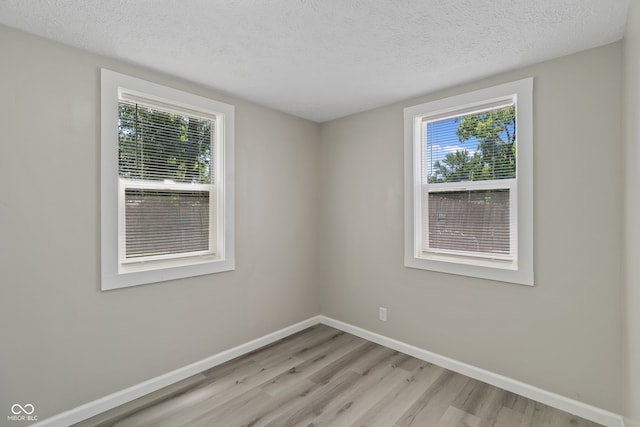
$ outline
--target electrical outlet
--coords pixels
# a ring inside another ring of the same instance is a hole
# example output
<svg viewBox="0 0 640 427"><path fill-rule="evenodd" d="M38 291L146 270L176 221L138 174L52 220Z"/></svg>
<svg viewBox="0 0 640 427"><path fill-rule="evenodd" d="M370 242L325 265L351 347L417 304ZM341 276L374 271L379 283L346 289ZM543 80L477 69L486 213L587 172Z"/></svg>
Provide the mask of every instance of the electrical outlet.
<svg viewBox="0 0 640 427"><path fill-rule="evenodd" d="M379 307L379 320L383 321L387 321L387 308L383 307Z"/></svg>

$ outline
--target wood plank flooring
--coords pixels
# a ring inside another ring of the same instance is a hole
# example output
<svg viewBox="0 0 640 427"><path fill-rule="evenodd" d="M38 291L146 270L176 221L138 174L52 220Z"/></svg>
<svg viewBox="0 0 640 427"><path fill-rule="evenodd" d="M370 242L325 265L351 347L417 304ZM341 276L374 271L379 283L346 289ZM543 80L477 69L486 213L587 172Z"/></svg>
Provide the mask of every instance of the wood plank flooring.
<svg viewBox="0 0 640 427"><path fill-rule="evenodd" d="M302 426L307 427L333 426L428 427L485 427L560 427L571 426L594 427L599 425L384 347L324 325L317 325L299 333L75 425L79 427L96 426L131 427L135 426L264 427Z"/></svg>

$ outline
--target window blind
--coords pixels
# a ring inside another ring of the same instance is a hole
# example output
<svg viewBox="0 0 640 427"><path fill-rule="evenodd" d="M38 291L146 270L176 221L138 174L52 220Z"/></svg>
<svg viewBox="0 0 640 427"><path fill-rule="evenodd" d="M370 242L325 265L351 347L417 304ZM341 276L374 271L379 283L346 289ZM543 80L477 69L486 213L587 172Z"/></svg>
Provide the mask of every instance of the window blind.
<svg viewBox="0 0 640 427"><path fill-rule="evenodd" d="M147 256L158 256L172 254L182 254L196 252L205 252L209 250L209 239L210 235L209 218L210 193L206 191L166 191L135 189L125 189L126 258L132 259Z"/></svg>
<svg viewBox="0 0 640 427"><path fill-rule="evenodd" d="M423 122L422 191L422 249L428 251L496 258L509 257L512 253L512 199L516 176L516 111L514 101L489 104L471 111L425 117Z"/></svg>
<svg viewBox="0 0 640 427"><path fill-rule="evenodd" d="M509 190L488 190L433 192L425 194L429 208L424 223L428 225L424 230L425 247L437 250L470 252L477 254L508 255L510 250L511 235L510 199Z"/></svg>
<svg viewBox="0 0 640 427"><path fill-rule="evenodd" d="M423 182L434 184L438 183L506 179L516 178L516 116L515 105L513 104L474 113L457 115L438 119L427 118L424 123L425 141L423 164Z"/></svg>
<svg viewBox="0 0 640 427"><path fill-rule="evenodd" d="M124 99L119 102L119 172L121 191L124 199L121 259L126 262L172 257L215 253L215 217L216 211L215 180L215 116L208 117L186 113L178 108L174 111L162 104L157 105Z"/></svg>
<svg viewBox="0 0 640 427"><path fill-rule="evenodd" d="M215 170L212 169L216 162L212 155L215 141L213 141L215 121L215 117L204 119L159 109L148 105L121 101L119 105L119 174L121 178L157 181L162 180L177 182L206 183L215 184Z"/></svg>

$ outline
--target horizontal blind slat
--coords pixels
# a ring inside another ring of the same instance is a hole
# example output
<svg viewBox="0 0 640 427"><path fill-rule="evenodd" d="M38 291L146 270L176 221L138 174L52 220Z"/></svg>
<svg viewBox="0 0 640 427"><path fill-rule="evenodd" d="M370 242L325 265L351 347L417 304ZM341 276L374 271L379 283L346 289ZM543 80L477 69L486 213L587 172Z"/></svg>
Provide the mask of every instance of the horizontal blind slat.
<svg viewBox="0 0 640 427"><path fill-rule="evenodd" d="M213 182L215 159L211 157L214 151L215 118L206 119L167 112L142 104L134 104L127 102L119 102L119 173L121 178L152 180L172 180L182 182L197 182L204 183Z"/></svg>
<svg viewBox="0 0 640 427"><path fill-rule="evenodd" d="M211 194L205 191L191 192L164 190L149 190L125 189L125 257L129 258L191 252L210 251L209 242L210 200Z"/></svg>
<svg viewBox="0 0 640 427"><path fill-rule="evenodd" d="M424 228L423 247L434 250L440 249L487 254L510 254L511 228L510 190L481 190L429 193L426 187L423 194L423 201L429 209L424 212L423 221L429 226Z"/></svg>
<svg viewBox="0 0 640 427"><path fill-rule="evenodd" d="M476 113L443 118L425 118L423 129L424 135L424 151L422 161L422 177L423 183L435 184L445 182L454 182L511 179L516 177L516 123L515 119L516 109L514 102L510 105L489 109Z"/></svg>

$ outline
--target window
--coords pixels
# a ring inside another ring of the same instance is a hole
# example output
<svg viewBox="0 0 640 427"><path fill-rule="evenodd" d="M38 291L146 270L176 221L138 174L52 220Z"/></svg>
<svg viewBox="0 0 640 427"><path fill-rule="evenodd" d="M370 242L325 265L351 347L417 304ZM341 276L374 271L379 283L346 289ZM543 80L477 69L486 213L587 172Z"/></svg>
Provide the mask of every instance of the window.
<svg viewBox="0 0 640 427"><path fill-rule="evenodd" d="M533 285L533 202L532 79L526 79L412 107L405 108L405 265L410 267L529 285Z"/></svg>
<svg viewBox="0 0 640 427"><path fill-rule="evenodd" d="M106 290L230 270L234 269L233 174L233 146L234 106L102 69L101 138L102 289Z"/></svg>

